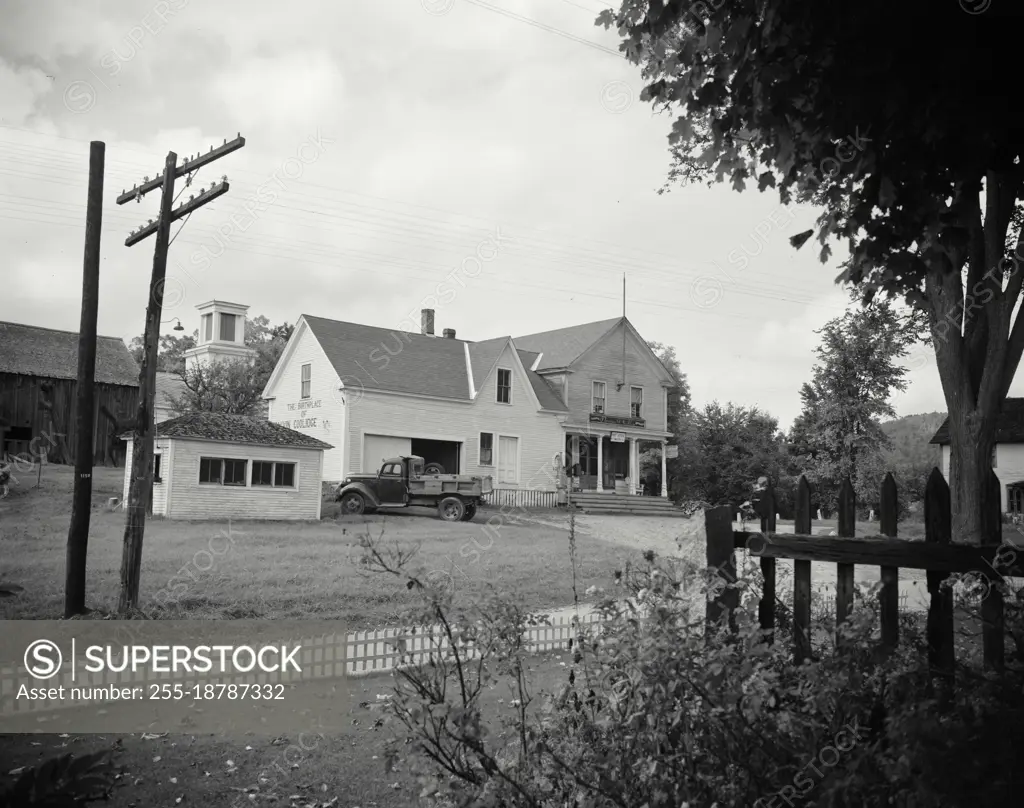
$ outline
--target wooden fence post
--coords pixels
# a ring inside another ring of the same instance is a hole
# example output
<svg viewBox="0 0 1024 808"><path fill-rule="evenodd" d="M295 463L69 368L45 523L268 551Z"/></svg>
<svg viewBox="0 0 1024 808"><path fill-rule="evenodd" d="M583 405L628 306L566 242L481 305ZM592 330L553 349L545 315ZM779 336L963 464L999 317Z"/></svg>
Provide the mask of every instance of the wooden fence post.
<svg viewBox="0 0 1024 808"><path fill-rule="evenodd" d="M883 655L888 655L898 646L899 636L899 569L895 567L881 566L881 579L882 587L879 593L882 649ZM897 485L891 472L886 474L881 487L879 520L881 535L897 538L899 509Z"/></svg>
<svg viewBox="0 0 1024 808"><path fill-rule="evenodd" d="M984 590L984 595L981 606L983 645L983 664L986 669L998 671L1003 670L1005 649L1004 603L1002 591L997 587L1003 576L994 568L987 576L989 584ZM1002 513L1000 487L1000 482L994 471L990 469L987 479L987 484L990 489L988 498L995 510L991 518L991 531L984 534L982 540L983 544L999 546L1002 542Z"/></svg>
<svg viewBox="0 0 1024 808"><path fill-rule="evenodd" d="M836 602L836 646L838 650L841 644L839 634L842 623L849 619L853 608L855 584L855 565L848 563L837 563ZM853 538L856 533L856 501L854 489L850 478L846 476L841 485L838 497L838 537Z"/></svg>
<svg viewBox="0 0 1024 808"><path fill-rule="evenodd" d="M797 665L811 657L810 613L811 597L811 562L806 560L794 560L794 588L793 611L794 658ZM794 533L798 535L812 535L812 519L810 487L805 476L801 475L798 483L796 499Z"/></svg>
<svg viewBox="0 0 1024 808"><path fill-rule="evenodd" d="M776 589L776 558L760 557L760 566L763 578L763 587L762 594L758 607L759 623L767 643L771 645L774 641ZM762 508L761 529L762 534L772 534L776 532L776 501L773 487L770 482L761 501Z"/></svg>
<svg viewBox="0 0 1024 808"><path fill-rule="evenodd" d="M952 683L954 674L953 611L952 590L941 587L948 574L940 571L928 571L926 575L930 601L927 619L927 638L929 649L929 665L933 675ZM951 500L949 487L941 471L934 467L928 480L925 493L925 515L926 543L951 544Z"/></svg>
<svg viewBox="0 0 1024 808"><path fill-rule="evenodd" d="M724 616L728 615L730 629L736 630L735 610L739 605L739 593L737 589L727 586L737 581L732 516L730 506L725 506L706 510L705 515L707 564L712 577L706 611L706 640L710 641L713 632Z"/></svg>

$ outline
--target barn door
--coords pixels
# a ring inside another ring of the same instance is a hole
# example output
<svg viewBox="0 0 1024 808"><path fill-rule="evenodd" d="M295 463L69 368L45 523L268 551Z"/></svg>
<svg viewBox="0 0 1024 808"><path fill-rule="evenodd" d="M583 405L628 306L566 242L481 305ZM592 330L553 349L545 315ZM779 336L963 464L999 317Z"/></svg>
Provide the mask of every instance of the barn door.
<svg viewBox="0 0 1024 808"><path fill-rule="evenodd" d="M499 436L499 442L498 460L499 466L499 484L518 484L518 437Z"/></svg>

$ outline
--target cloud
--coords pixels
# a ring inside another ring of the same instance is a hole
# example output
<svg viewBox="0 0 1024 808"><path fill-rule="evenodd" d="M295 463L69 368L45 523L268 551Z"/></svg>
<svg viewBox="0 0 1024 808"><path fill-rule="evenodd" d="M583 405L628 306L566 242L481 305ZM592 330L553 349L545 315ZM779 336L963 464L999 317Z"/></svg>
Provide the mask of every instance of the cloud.
<svg viewBox="0 0 1024 808"><path fill-rule="evenodd" d="M9 126L24 126L34 114L39 97L51 90L51 81L41 69L30 67L16 68L12 65L0 59L0 99L3 99L3 123Z"/></svg>
<svg viewBox="0 0 1024 808"><path fill-rule="evenodd" d="M344 117L346 110L345 82L336 62L323 50L280 56L253 57L233 62L229 68L214 78L209 84L208 101L221 108L237 129L251 132L258 131L265 137L324 127L326 121L339 121Z"/></svg>

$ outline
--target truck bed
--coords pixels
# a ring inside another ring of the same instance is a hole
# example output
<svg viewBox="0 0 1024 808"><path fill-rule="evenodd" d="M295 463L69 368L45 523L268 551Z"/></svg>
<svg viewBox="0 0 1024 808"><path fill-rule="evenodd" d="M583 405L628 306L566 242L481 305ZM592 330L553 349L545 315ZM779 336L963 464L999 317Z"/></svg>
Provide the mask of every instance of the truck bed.
<svg viewBox="0 0 1024 808"><path fill-rule="evenodd" d="M469 497L480 497L483 493L488 493L492 490L491 477L473 477L458 475L438 475L426 477L410 479L408 484L410 496L436 496L451 494Z"/></svg>

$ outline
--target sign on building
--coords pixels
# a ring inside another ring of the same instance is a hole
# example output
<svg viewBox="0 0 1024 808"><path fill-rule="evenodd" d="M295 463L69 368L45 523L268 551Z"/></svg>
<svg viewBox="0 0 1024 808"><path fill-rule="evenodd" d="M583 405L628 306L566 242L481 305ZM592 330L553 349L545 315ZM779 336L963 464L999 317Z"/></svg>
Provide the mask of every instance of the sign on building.
<svg viewBox="0 0 1024 808"><path fill-rule="evenodd" d="M610 438L611 442L624 443L625 441L625 433L617 432L612 432Z"/></svg>

